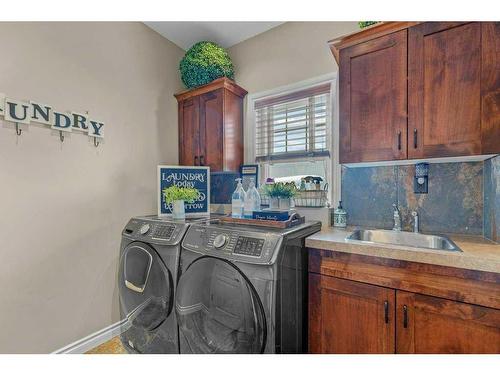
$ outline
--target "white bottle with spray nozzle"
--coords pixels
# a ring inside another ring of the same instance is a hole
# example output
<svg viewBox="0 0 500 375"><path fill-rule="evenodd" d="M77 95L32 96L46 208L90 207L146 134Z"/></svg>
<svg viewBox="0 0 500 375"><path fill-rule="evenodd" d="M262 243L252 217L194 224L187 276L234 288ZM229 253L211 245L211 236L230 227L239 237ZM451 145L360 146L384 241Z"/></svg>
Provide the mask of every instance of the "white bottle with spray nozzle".
<svg viewBox="0 0 500 375"><path fill-rule="evenodd" d="M232 217L235 218L243 218L244 204L246 195L242 185L242 179L237 177L236 181L238 182L235 190L233 194L232 195Z"/></svg>

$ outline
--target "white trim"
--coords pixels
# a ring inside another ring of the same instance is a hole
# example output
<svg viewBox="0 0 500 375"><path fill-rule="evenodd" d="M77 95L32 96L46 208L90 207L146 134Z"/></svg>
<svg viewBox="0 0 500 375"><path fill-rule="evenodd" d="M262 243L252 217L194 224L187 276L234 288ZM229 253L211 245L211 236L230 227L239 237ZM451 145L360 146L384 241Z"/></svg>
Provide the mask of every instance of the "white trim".
<svg viewBox="0 0 500 375"><path fill-rule="evenodd" d="M121 333L122 326L126 325L127 319L124 319L87 336L53 352L52 354L82 354L100 345L113 338Z"/></svg>
<svg viewBox="0 0 500 375"><path fill-rule="evenodd" d="M422 159L411 159L388 161L369 162L353 163L347 163L342 165L351 168L367 167L386 166L411 165L424 162L432 164L439 163L446 163L469 162L482 161L496 156L496 154L490 154L486 155L477 155L469 156L449 157L438 158Z"/></svg>
<svg viewBox="0 0 500 375"><path fill-rule="evenodd" d="M333 141L329 140L329 145L332 152L329 160L328 167L331 176L330 180L329 197L334 204L340 200L341 192L341 167L338 162L339 158L338 147L339 142L338 109L338 85L337 72L333 72L327 74L264 91L250 94L246 96L246 110L244 126L244 158L245 164L255 164L255 133L252 124L254 124L254 102L259 99L266 97L278 95L285 95L304 88L311 87L325 83L331 83L330 101L332 111L330 116L331 134ZM266 175L266 171L261 168L262 176Z"/></svg>

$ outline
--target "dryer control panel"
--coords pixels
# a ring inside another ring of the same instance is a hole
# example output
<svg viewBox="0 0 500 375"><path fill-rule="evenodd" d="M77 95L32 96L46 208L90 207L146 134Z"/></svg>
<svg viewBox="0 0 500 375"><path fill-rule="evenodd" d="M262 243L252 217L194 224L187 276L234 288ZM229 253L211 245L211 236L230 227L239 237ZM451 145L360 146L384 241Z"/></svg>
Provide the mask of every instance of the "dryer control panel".
<svg viewBox="0 0 500 375"><path fill-rule="evenodd" d="M164 220L149 218L132 218L127 224L122 233L123 236L133 239L153 243L171 245L179 243L187 227L187 225L183 223L175 223Z"/></svg>
<svg viewBox="0 0 500 375"><path fill-rule="evenodd" d="M219 226L192 225L188 230L182 244L183 247L201 254L217 256L226 259L250 263L254 263L265 264L270 262L275 252L280 247L282 238L281 236L273 233L259 232L253 232L223 228Z"/></svg>

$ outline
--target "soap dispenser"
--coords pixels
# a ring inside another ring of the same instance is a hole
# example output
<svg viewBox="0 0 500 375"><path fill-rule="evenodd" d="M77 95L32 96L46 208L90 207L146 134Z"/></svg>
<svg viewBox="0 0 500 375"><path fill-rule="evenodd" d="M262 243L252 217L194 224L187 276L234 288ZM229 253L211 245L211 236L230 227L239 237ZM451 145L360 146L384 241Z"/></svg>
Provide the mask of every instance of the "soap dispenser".
<svg viewBox="0 0 500 375"><path fill-rule="evenodd" d="M347 214L345 210L343 209L342 205L342 201L339 201L339 205L338 206L334 211L334 220L333 224L336 228L337 227L345 228L347 224Z"/></svg>
<svg viewBox="0 0 500 375"><path fill-rule="evenodd" d="M248 189L245 196L244 207L244 218L252 218L254 211L259 211L261 204L261 198L259 193L255 186L255 182L251 178Z"/></svg>
<svg viewBox="0 0 500 375"><path fill-rule="evenodd" d="M241 177L236 179L237 183L237 187L232 195L232 217L235 218L242 218L243 216L244 204L246 195L242 185L242 181Z"/></svg>

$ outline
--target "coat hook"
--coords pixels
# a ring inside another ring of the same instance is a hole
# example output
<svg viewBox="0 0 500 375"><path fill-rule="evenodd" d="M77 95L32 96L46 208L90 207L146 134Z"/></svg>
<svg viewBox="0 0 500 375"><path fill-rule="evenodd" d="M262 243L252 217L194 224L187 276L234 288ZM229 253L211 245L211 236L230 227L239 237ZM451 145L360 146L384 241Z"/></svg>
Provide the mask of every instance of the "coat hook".
<svg viewBox="0 0 500 375"><path fill-rule="evenodd" d="M64 136L62 131L59 131L60 135L60 141L63 142L64 142Z"/></svg>
<svg viewBox="0 0 500 375"><path fill-rule="evenodd" d="M94 137L93 143L94 141L94 146L97 147L99 146L100 142L97 142L97 137Z"/></svg>
<svg viewBox="0 0 500 375"><path fill-rule="evenodd" d="M15 125L16 123L16 134L19 136L21 136L22 132L22 129L20 129L19 125L16 121Z"/></svg>

